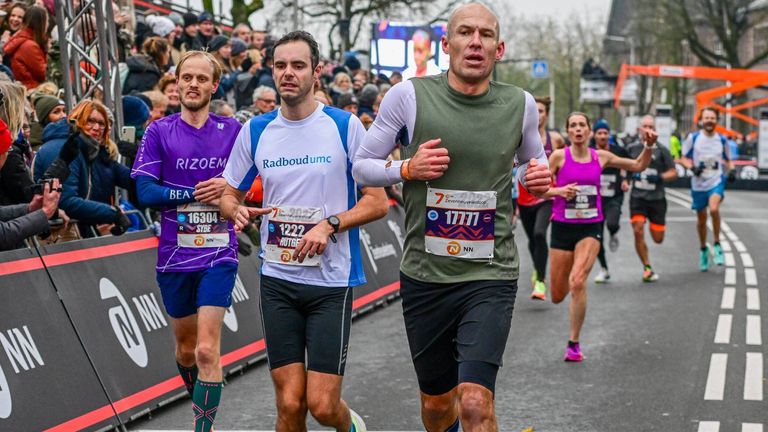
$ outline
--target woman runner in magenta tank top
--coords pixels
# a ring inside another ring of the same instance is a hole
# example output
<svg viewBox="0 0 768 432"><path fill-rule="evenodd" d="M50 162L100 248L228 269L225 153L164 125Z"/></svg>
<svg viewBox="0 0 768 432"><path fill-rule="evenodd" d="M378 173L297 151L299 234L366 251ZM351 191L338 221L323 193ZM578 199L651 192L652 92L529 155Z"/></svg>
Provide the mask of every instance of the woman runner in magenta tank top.
<svg viewBox="0 0 768 432"><path fill-rule="evenodd" d="M572 143L570 147L554 151L548 161L557 185L546 194L554 197L550 247L551 251L551 298L554 304L562 302L571 293L570 318L570 334L564 361L583 361L579 343L579 336L585 318L587 301L586 282L599 251L603 217L600 192L600 176L602 169L609 166L633 172L643 171L651 161L652 150L657 138L655 133L648 134L644 142L649 143L637 159L621 158L608 151L588 148L591 129L589 118L584 113L574 112L566 119L566 131Z"/></svg>

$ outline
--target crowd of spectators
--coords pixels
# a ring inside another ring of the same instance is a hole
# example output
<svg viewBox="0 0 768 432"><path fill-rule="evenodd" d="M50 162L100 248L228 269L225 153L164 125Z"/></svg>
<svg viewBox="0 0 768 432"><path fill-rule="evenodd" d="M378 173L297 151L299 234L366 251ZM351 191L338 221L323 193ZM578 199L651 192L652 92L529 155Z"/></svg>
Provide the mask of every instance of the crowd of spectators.
<svg viewBox="0 0 768 432"><path fill-rule="evenodd" d="M69 176L61 179L60 215L78 220L54 239L78 238L125 231L125 208L131 208L132 186L128 172L145 129L152 121L180 112L180 98L174 72L180 56L188 50L208 50L221 64L224 72L210 110L220 115L234 117L242 122L278 108L280 103L272 75L272 47L277 39L267 32L240 22L227 32L217 24L210 13L130 14L113 3L114 20L118 30L119 79L121 83L123 125L135 127L135 138L123 140L114 129L114 106L105 106L97 90L92 98L79 101L69 113L64 102L61 78L70 66L60 64L53 0L11 3L0 0L0 50L2 54L0 81L17 81L27 90L23 126L7 152L7 160L0 170L0 206L28 203L35 199L33 191L68 143L79 150L69 163ZM314 87L315 100L355 113L368 128L376 116L380 101L388 89L403 78L399 75L375 75L366 70L355 55L347 54L341 61L321 60L322 72ZM76 29L83 53L98 59L98 52L92 44L96 37L95 16L85 13ZM97 71L82 62L79 67L97 79ZM129 190L128 194L116 194L118 188Z"/></svg>

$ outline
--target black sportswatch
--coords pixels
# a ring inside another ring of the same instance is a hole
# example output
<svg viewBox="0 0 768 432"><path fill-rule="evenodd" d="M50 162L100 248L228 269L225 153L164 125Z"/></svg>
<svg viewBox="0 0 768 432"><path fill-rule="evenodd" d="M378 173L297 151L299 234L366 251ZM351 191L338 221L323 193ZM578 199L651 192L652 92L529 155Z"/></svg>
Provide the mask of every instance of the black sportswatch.
<svg viewBox="0 0 768 432"><path fill-rule="evenodd" d="M338 217L334 215L332 215L326 219L333 229L334 234L339 232L340 226L340 221Z"/></svg>

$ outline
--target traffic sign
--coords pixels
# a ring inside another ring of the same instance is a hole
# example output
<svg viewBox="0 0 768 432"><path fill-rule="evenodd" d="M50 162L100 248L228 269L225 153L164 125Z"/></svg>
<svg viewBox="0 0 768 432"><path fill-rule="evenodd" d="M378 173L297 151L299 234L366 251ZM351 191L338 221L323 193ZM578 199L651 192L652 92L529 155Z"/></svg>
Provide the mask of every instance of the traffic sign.
<svg viewBox="0 0 768 432"><path fill-rule="evenodd" d="M544 79L549 77L549 72L548 61L544 60L537 60L532 62L531 75L534 78L540 79Z"/></svg>

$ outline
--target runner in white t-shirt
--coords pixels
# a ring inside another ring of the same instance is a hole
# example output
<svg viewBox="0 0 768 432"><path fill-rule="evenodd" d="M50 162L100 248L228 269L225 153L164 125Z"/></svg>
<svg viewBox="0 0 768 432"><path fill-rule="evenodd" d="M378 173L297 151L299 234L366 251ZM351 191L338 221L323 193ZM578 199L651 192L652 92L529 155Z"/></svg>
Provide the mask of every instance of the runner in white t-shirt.
<svg viewBox="0 0 768 432"><path fill-rule="evenodd" d="M718 265L724 265L724 257L720 242L720 216L719 209L724 197L725 184L724 179L726 171L730 180L734 180L733 164L730 160L726 139L715 131L719 114L714 108L703 108L700 117L702 129L688 136L683 144L681 164L693 171L694 176L691 180L691 191L693 200L692 209L697 212L697 230L700 242L700 270L705 271L709 270L711 252L707 242L707 209L712 218L712 227L714 238L714 262Z"/></svg>
<svg viewBox="0 0 768 432"><path fill-rule="evenodd" d="M307 409L320 424L342 431L365 432L365 423L340 397L349 337L353 287L365 283L357 227L386 215L388 203L382 188L363 188L361 199L351 173L353 156L362 141L365 131L359 119L344 111L316 102L313 97L313 85L320 73L318 45L309 33L295 30L282 38L274 45L274 76L282 102L281 109L250 119L237 138L224 173L228 184L221 202L221 212L241 230L258 210L241 204L256 176L261 175L264 193L264 207L273 209L262 221L261 312L265 335L268 361L275 389L278 413L276 430L306 430Z"/></svg>

